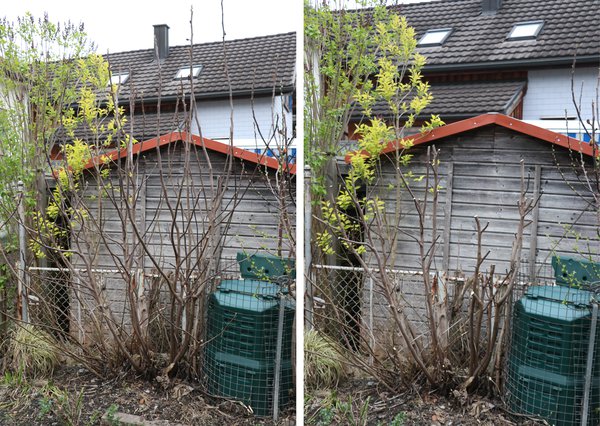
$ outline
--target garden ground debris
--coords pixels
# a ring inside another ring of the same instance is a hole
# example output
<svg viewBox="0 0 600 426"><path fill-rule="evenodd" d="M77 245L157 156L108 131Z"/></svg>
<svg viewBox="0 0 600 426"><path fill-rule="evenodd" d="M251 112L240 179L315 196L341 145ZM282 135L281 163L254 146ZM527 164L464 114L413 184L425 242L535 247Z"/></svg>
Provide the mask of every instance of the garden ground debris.
<svg viewBox="0 0 600 426"><path fill-rule="evenodd" d="M197 384L174 379L167 384L157 381L151 382L130 374L123 374L114 378L100 379L83 368L76 366L64 366L55 372L50 380L40 380L30 383L17 380L12 383L6 380L0 384L0 425L30 426L39 425L88 425L111 424L118 424L118 413L124 413L143 418L150 424L179 425L211 426L220 424L237 425L290 426L295 424L295 411L290 408L283 412L279 422L275 423L270 419L254 417L246 406L238 402L216 398L205 394Z"/></svg>
<svg viewBox="0 0 600 426"><path fill-rule="evenodd" d="M532 418L511 415L503 407L502 402L472 395L467 398L445 397L417 390L413 390L394 394L380 389L374 381L362 379L347 380L335 390L308 392L305 398L305 421L306 425L326 426L357 425L390 426L421 426L478 426L547 425L547 423Z"/></svg>

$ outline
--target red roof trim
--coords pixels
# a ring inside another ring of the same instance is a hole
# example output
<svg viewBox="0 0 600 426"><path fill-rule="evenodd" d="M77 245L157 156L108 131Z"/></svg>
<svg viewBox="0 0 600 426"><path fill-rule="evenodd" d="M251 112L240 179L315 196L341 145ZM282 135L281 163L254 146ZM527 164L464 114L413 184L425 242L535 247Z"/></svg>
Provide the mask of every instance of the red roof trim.
<svg viewBox="0 0 600 426"><path fill-rule="evenodd" d="M132 150L132 154L136 155L178 141L184 141L189 140L197 146L204 146L209 150L222 153L226 155L232 155L237 158L277 170L281 164L274 158L259 154L221 142L201 137L185 132L172 132L164 135L134 144ZM91 159L83 169L89 169L99 165L103 165L105 158L114 161L120 158L125 158L127 153L127 148L114 150ZM292 174L296 173L296 164L288 164L288 171Z"/></svg>
<svg viewBox="0 0 600 426"><path fill-rule="evenodd" d="M476 117L463 120L445 125L421 135L416 135L406 138L406 140L412 141L413 146L431 142L437 140L489 125L495 124L538 139L569 149L580 152L588 156L592 156L593 154L591 145L574 138L545 129L502 114L484 114ZM382 155L396 151L399 147L398 141L389 143L387 147L382 151ZM351 154L347 154L345 160L349 163L351 158Z"/></svg>

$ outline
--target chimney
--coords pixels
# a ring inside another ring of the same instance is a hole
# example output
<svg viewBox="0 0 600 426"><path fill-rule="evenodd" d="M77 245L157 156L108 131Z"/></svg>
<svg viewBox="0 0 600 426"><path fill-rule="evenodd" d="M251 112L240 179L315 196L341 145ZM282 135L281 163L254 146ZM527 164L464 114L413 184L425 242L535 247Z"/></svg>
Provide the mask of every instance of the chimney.
<svg viewBox="0 0 600 426"><path fill-rule="evenodd" d="M501 8L502 4L502 0L483 0L481 1L482 13L487 14L494 14Z"/></svg>
<svg viewBox="0 0 600 426"><path fill-rule="evenodd" d="M154 47L157 54L159 60L164 60L168 55L169 51L169 47L168 34L169 26L165 24L158 25L154 25Z"/></svg>

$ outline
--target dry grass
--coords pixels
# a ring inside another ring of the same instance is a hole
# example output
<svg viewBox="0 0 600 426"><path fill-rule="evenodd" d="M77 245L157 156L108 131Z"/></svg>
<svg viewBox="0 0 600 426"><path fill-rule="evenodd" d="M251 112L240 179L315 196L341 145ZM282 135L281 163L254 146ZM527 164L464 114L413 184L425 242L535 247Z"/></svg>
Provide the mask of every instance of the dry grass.
<svg viewBox="0 0 600 426"><path fill-rule="evenodd" d="M54 369L58 363L58 352L54 338L46 332L30 324L21 324L12 330L9 334L4 367L15 372L19 372L28 379L34 379L48 377L53 373Z"/></svg>
<svg viewBox="0 0 600 426"><path fill-rule="evenodd" d="M333 342L315 330L310 330L305 333L304 345L305 355L304 365L305 385L308 389L328 389L337 386L339 382L345 375L342 360L341 349Z"/></svg>

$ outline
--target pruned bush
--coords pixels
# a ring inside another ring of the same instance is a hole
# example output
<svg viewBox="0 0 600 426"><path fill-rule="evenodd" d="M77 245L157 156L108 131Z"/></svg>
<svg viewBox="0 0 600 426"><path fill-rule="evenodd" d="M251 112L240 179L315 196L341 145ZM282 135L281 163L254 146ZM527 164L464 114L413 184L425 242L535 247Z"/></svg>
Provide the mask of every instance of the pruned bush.
<svg viewBox="0 0 600 426"><path fill-rule="evenodd" d="M304 344L304 365L305 385L307 389L321 389L335 387L345 375L344 367L342 361L341 348L329 339L315 330L310 330L305 333Z"/></svg>
<svg viewBox="0 0 600 426"><path fill-rule="evenodd" d="M4 368L10 370L20 372L27 378L38 378L51 376L58 361L58 353L54 338L48 333L31 324L22 324L13 329L10 333L8 339L4 363Z"/></svg>

